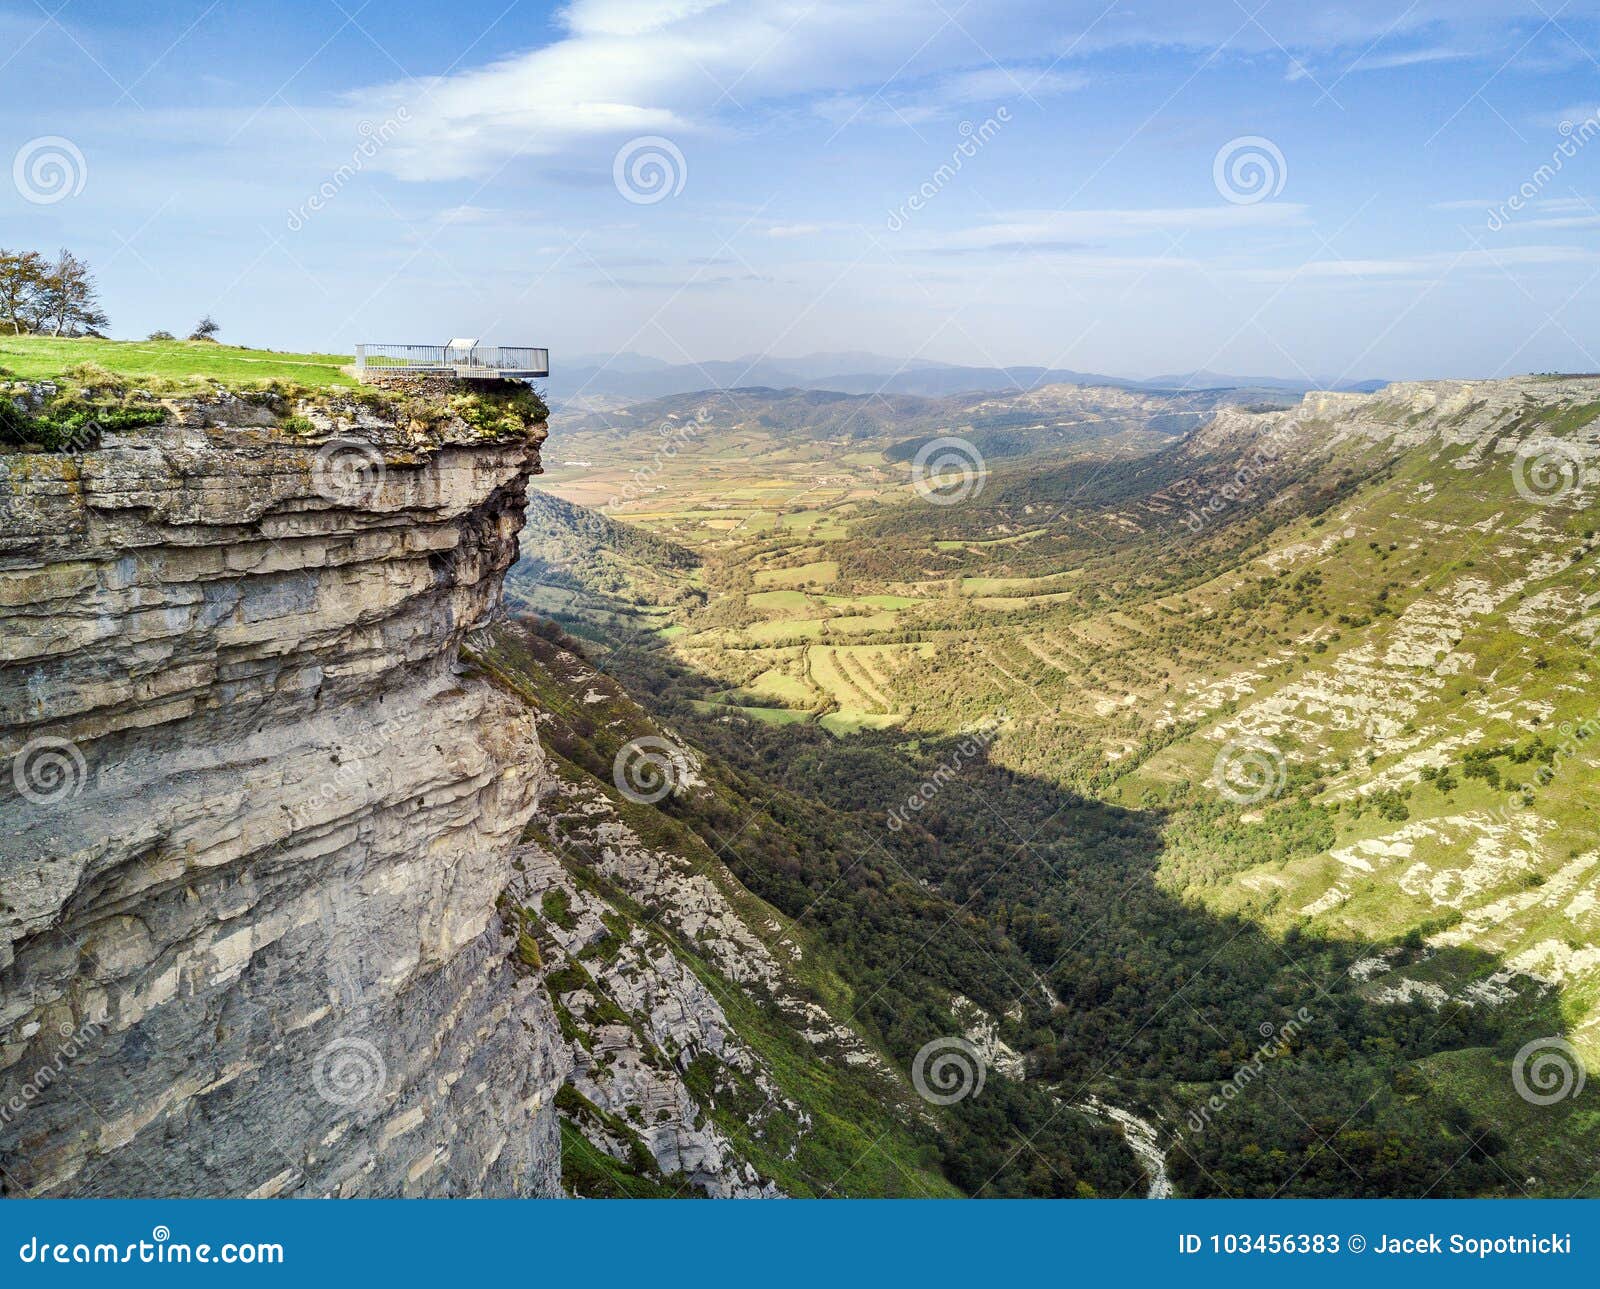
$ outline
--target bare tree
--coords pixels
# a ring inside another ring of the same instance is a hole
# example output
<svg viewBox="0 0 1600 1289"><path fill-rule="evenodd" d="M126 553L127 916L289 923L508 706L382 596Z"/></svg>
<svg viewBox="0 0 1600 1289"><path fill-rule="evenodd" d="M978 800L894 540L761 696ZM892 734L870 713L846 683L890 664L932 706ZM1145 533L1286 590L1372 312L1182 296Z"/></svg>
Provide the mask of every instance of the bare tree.
<svg viewBox="0 0 1600 1289"><path fill-rule="evenodd" d="M64 248L44 275L39 294L38 320L41 326L49 327L55 336L76 334L105 327L109 321L99 307L97 285L87 264Z"/></svg>
<svg viewBox="0 0 1600 1289"><path fill-rule="evenodd" d="M196 325L188 340L213 340L215 336L220 330L220 326L208 313Z"/></svg>

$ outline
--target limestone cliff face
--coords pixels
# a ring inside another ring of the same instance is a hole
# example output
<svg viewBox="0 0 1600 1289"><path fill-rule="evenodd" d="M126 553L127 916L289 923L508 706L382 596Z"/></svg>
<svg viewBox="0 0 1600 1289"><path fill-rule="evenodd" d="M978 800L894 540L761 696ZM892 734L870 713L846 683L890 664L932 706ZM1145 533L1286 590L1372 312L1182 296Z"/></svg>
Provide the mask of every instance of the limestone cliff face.
<svg viewBox="0 0 1600 1289"><path fill-rule="evenodd" d="M0 454L0 1183L8 1195L551 1194L560 1188L554 1093L569 1067L544 991L508 961L509 941L495 907L545 776L531 711L457 663L461 638L490 615L517 547L526 483L544 434L488 436L456 421L420 441L354 407L312 419L321 433L308 444L269 426L253 405L225 399L175 408L168 424L74 455Z"/></svg>
<svg viewBox="0 0 1600 1289"><path fill-rule="evenodd" d="M1293 459L1309 449L1373 445L1399 450L1425 445L1468 448L1462 468L1471 468L1485 453L1508 458L1531 446L1536 451L1550 439L1549 427L1540 422L1541 413L1591 406L1600 396L1600 379L1519 377L1493 380L1447 380L1392 383L1373 393L1312 391L1304 395L1298 408L1264 412L1226 406L1187 441L1195 451L1233 451L1267 439L1275 451Z"/></svg>

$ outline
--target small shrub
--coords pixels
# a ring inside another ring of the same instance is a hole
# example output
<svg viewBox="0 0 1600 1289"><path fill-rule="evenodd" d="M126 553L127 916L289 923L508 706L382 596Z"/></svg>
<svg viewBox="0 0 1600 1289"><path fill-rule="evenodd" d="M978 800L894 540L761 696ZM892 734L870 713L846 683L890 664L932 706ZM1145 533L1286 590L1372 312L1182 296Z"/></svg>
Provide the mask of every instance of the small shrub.
<svg viewBox="0 0 1600 1289"><path fill-rule="evenodd" d="M145 427L163 423L166 413L158 407L131 407L113 403L91 401L84 396L92 391L86 388L68 390L60 394L38 415L29 415L8 399L0 398L0 442L16 446L36 445L46 451L67 452L87 450L98 444L102 433ZM85 381L86 377L114 379L107 373L86 364L72 372L76 380Z"/></svg>
<svg viewBox="0 0 1600 1289"><path fill-rule="evenodd" d="M535 937L528 930L523 930L518 934L516 949L519 960L528 967L535 970L543 970L542 955Z"/></svg>

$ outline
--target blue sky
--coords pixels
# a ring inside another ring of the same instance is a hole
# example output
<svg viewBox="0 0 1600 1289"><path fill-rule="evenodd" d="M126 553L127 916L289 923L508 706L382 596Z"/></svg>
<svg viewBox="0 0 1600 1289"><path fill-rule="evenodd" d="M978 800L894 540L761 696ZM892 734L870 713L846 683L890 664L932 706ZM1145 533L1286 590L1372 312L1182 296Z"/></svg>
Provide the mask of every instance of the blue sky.
<svg viewBox="0 0 1600 1289"><path fill-rule="evenodd" d="M1319 378L1473 376L1600 367L1600 17L1593 6L1548 0L1406 4L1076 3L582 0L566 5L295 0L260 6L228 0L2 0L3 140L14 182L0 186L0 246L73 247L97 267L115 335L184 329L210 311L236 343L345 350L360 340L427 341L464 333L573 355L638 350L673 362L854 348L931 361L1047 364L1124 375L1210 370Z"/></svg>

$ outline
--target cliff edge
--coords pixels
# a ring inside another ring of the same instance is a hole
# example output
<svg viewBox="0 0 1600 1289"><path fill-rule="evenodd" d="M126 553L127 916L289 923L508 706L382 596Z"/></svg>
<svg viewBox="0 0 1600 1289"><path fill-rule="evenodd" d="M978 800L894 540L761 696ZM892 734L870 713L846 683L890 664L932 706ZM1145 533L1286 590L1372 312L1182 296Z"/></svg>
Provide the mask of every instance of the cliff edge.
<svg viewBox="0 0 1600 1289"><path fill-rule="evenodd" d="M166 403L162 424L101 434L91 451L0 453L0 855L0 1193L12 1195L522 1195L560 1192L555 1092L569 1067L544 990L508 960L513 946L494 908L545 777L532 711L458 664L463 636L488 620L518 546L528 474L537 472L544 425L447 413L419 431L351 399L284 411L222 393Z"/></svg>

